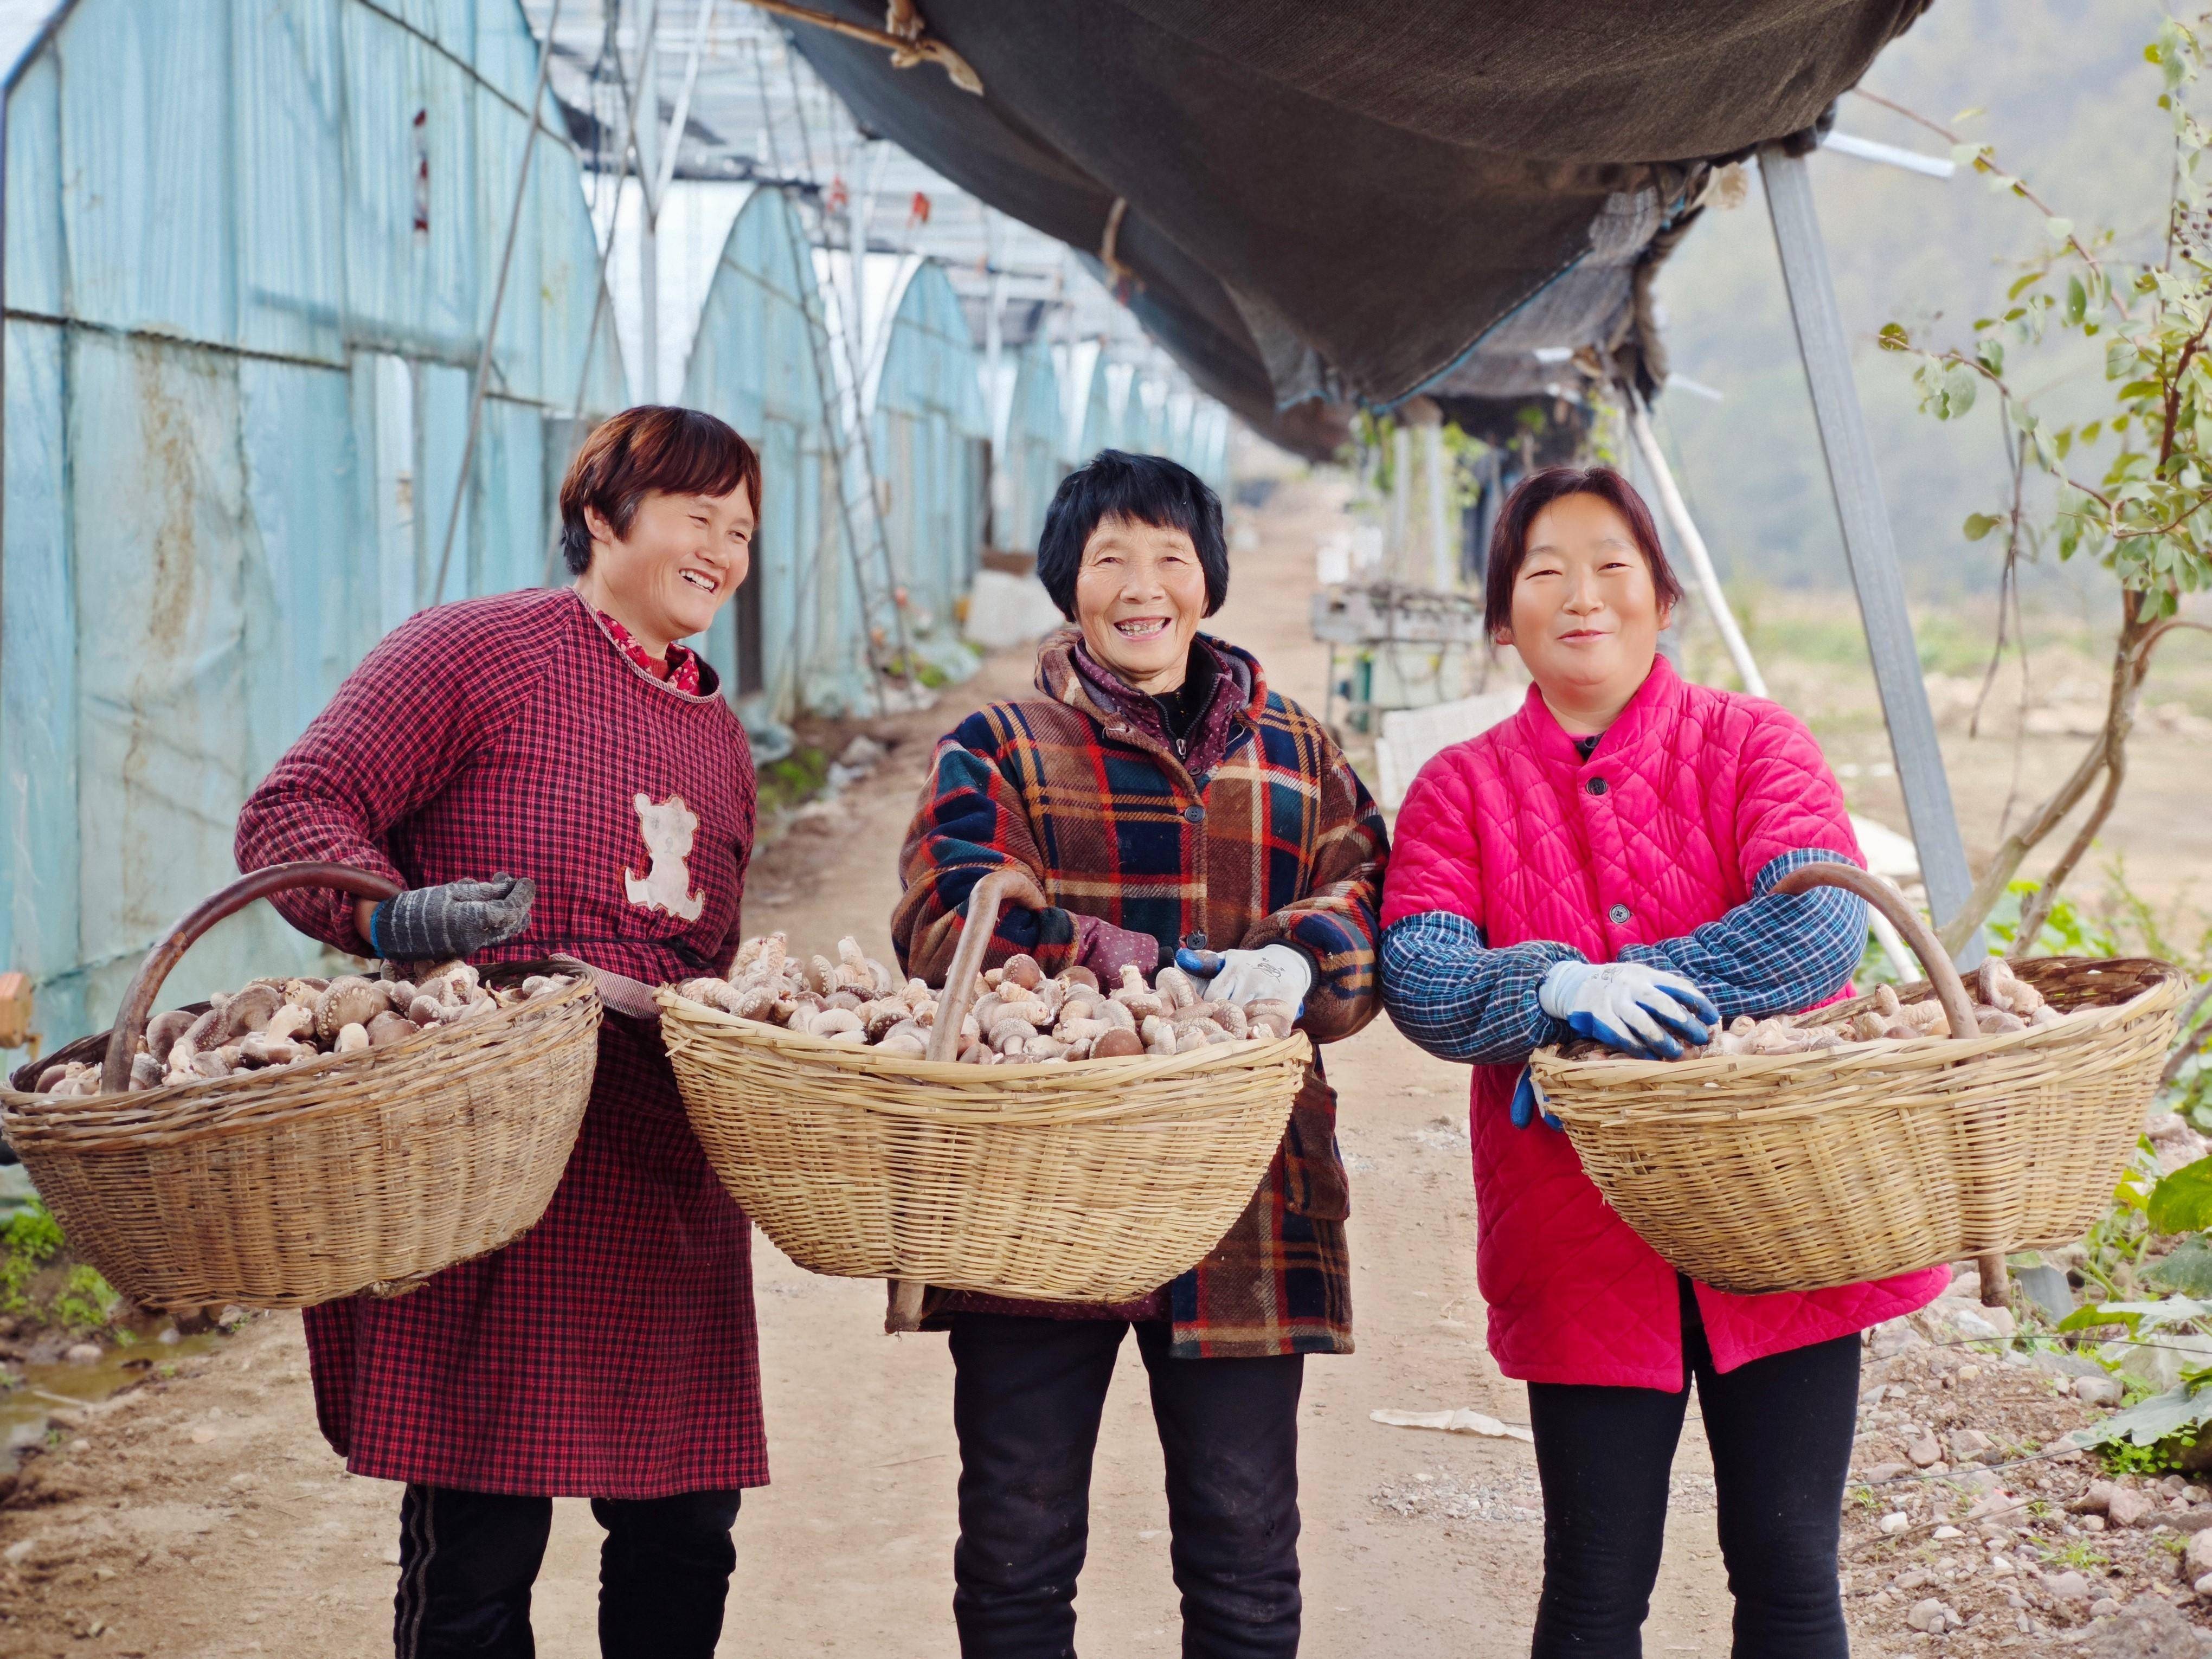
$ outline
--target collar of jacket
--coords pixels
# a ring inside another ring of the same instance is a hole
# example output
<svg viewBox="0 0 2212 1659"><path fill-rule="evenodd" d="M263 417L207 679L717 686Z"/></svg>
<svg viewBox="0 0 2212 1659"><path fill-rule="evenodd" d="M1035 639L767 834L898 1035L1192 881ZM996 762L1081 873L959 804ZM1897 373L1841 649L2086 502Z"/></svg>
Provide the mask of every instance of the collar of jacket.
<svg viewBox="0 0 2212 1659"><path fill-rule="evenodd" d="M1531 684L1516 720L1527 748L1547 765L1578 774L1586 770L1638 770L1654 748L1666 742L1683 693L1683 684L1664 655L1656 655L1644 682L1601 735L1587 762L1578 754L1574 739L1561 728L1536 685Z"/></svg>
<svg viewBox="0 0 2212 1659"><path fill-rule="evenodd" d="M1035 684L1049 698L1085 711L1105 727L1121 726L1178 766L1183 763L1152 697L1127 685L1102 667L1086 672L1076 661L1082 636L1071 626L1049 635L1041 649ZM1255 728L1265 711L1267 693L1263 672L1256 659L1240 648L1201 633L1194 640L1214 656L1218 672L1213 704L1193 727L1194 739L1212 724L1227 702L1236 704L1230 725L1240 722ZM1201 744L1189 743L1192 759L1200 758ZM1210 773L1212 763L1194 769Z"/></svg>
<svg viewBox="0 0 2212 1659"><path fill-rule="evenodd" d="M700 689L696 693L686 692L655 676L636 662L607 628L601 614L572 586L566 590L597 633L616 653L626 669L638 679L661 692L688 703L710 703L722 701L718 673L701 653L693 652L699 670Z"/></svg>

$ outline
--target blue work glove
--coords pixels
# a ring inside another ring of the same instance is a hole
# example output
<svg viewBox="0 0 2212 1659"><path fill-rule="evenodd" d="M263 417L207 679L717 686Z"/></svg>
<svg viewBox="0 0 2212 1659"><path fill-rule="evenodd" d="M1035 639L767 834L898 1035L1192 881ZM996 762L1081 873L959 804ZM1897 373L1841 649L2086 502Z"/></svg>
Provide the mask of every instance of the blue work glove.
<svg viewBox="0 0 2212 1659"><path fill-rule="evenodd" d="M534 880L501 874L490 881L462 881L406 890L377 906L371 917L369 944L387 961L417 962L463 958L518 936L527 927L535 895Z"/></svg>
<svg viewBox="0 0 2212 1659"><path fill-rule="evenodd" d="M1680 1058L1685 1044L1705 1045L1721 1021L1717 1008L1691 981L1679 974L1629 961L1599 965L1565 959L1550 968L1538 992L1540 1008L1578 1034L1628 1054Z"/></svg>
<svg viewBox="0 0 2212 1659"><path fill-rule="evenodd" d="M1510 1109L1510 1121L1514 1127L1525 1129L1540 1115L1541 1120L1547 1127L1557 1131L1564 1127L1556 1116L1543 1109L1544 1099L1534 1079L1532 1071L1525 1066L1520 1075Z"/></svg>
<svg viewBox="0 0 2212 1659"><path fill-rule="evenodd" d="M1176 953L1176 965L1195 978L1207 981L1202 994L1207 1000L1243 1004L1260 1000L1279 1000L1291 1004L1297 1014L1303 1015L1304 997L1314 978L1311 960L1300 950L1277 943L1252 950L1232 950L1220 952L1181 948Z"/></svg>

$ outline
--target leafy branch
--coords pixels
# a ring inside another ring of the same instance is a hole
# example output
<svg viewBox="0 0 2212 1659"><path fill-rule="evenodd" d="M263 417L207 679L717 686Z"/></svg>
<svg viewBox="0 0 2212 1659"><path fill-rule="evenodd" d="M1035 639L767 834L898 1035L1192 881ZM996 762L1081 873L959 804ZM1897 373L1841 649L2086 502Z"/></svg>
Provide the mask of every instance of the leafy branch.
<svg viewBox="0 0 2212 1659"><path fill-rule="evenodd" d="M2053 544L2060 559L2092 558L2114 574L2122 600L2103 726L2065 780L2004 838L1964 908L1943 928L1945 944L1956 950L1984 922L2034 849L2054 835L2094 792L2094 801L2023 914L2014 950L2036 939L2060 891L2110 817L2124 782L2137 706L2158 644L2177 629L2205 626L2177 615L2182 596L2212 582L2212 221L2197 169L2212 139L2184 103L2204 69L2203 19L2195 26L2169 20L2145 55L2162 72L2158 106L2170 114L2174 155L2164 249L2157 261L2130 265L2119 258L2111 230L2084 236L1998 161L1991 144L1956 143L1957 160L2040 213L2051 244L2021 270L1996 313L1974 320L1966 346L1923 345L1896 321L1880 331L1881 348L1919 360L1913 374L1923 410L1942 421L1964 418L1986 392L1997 402L2010 471L2008 499L1997 511L1969 514L1961 528L1970 542L2004 530L2008 574L2023 552ZM2007 362L2064 337L2100 340L2111 404L2095 419L2055 424L2008 377ZM2031 465L2051 483L2048 520L2031 517L2023 481Z"/></svg>

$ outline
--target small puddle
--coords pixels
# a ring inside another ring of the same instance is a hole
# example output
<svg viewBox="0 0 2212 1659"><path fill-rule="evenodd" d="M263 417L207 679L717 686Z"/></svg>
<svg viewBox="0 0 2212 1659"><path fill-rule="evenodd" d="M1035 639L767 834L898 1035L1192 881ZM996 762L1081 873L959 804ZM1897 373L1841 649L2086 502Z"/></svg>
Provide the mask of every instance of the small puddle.
<svg viewBox="0 0 2212 1659"><path fill-rule="evenodd" d="M171 1371L184 1360L211 1351L224 1340L222 1332L212 1330L164 1344L155 1339L161 1326L149 1323L127 1346L104 1346L101 1358L96 1362L13 1364L2 1368L24 1379L21 1386L0 1392L0 1474L13 1473L20 1465L25 1447L42 1445L47 1437L46 1419L51 1412L103 1401L151 1373Z"/></svg>
<svg viewBox="0 0 2212 1659"><path fill-rule="evenodd" d="M126 1325L134 1340L121 1346L102 1345L102 1357L96 1362L30 1364L0 1361L0 1375L22 1377L21 1386L0 1389L0 1475L12 1473L20 1466L24 1449L42 1444L47 1437L46 1419L50 1412L103 1401L149 1374L175 1367L185 1359L210 1352L222 1343L223 1334L216 1329L164 1344L157 1337L167 1326L167 1319L151 1319ZM27 1172L19 1165L0 1165L0 1227L36 1196Z"/></svg>

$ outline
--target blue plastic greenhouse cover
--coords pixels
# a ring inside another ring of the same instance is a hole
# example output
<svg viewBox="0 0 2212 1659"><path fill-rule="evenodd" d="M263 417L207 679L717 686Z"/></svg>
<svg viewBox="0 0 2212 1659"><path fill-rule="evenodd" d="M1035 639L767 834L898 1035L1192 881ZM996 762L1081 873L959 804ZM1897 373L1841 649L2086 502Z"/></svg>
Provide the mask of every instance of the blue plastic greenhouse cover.
<svg viewBox="0 0 2212 1659"><path fill-rule="evenodd" d="M5 104L5 506L0 573L0 965L33 973L50 1042L105 1024L142 952L173 919L231 878L234 819L244 797L386 629L433 599L541 584L549 575L549 495L573 438L569 411L618 408L623 379L611 326L592 330L599 257L574 157L551 125L536 145L475 462L443 596L432 593L469 416L471 381L516 186L538 55L519 7L493 0L410 0L406 26L362 0L253 0L218 27L205 7L76 0L15 70ZM260 907L211 933L171 982L177 998L312 963L319 951ZM0 11L0 48L38 35L26 12Z"/></svg>
<svg viewBox="0 0 2212 1659"><path fill-rule="evenodd" d="M1040 337L1019 351L1001 453L1011 478L1011 522L1004 536L1005 546L1028 551L1035 551L1050 498L1069 468L1069 459L1062 453L1066 439L1055 369L1049 345Z"/></svg>
<svg viewBox="0 0 2212 1659"><path fill-rule="evenodd" d="M707 654L740 695L739 708L751 721L787 719L802 708L842 707L853 699L866 664L838 498L834 453L827 431L822 382L823 312L807 240L792 201L778 190L755 191L732 223L708 291L684 382L684 401L727 419L760 450L763 476L762 515L755 542L753 574L709 635Z"/></svg>
<svg viewBox="0 0 2212 1659"><path fill-rule="evenodd" d="M963 647L958 646L954 603L967 592L982 549L989 507L988 420L980 380L978 355L964 314L944 270L932 262L913 267L892 313L872 411L873 453L891 558L909 592L908 622L918 647L949 672L960 672L970 665Z"/></svg>

